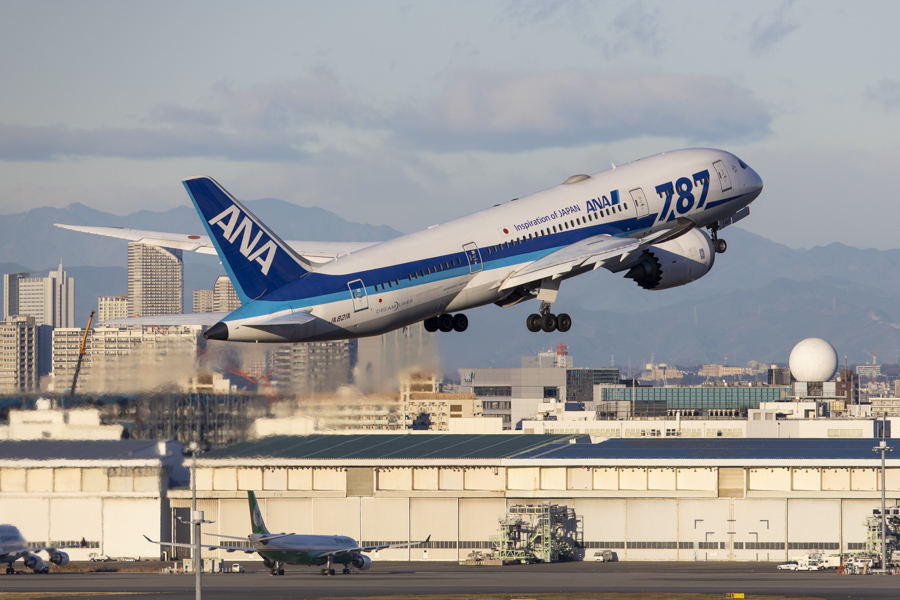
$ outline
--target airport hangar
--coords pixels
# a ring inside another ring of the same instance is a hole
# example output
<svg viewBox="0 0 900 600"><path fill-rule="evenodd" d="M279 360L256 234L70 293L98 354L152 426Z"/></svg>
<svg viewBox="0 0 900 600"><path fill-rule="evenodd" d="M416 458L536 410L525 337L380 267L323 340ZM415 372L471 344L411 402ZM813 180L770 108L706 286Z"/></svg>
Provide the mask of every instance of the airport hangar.
<svg viewBox="0 0 900 600"><path fill-rule="evenodd" d="M572 508L580 524L575 528L589 558L596 549L614 549L620 560L713 560L778 561L817 550L832 553L864 550L867 532L864 522L880 504L880 455L872 451L878 439L601 439L564 435L420 435L322 435L270 437L211 452L197 460L198 507L213 524L203 531L232 535L249 531L249 517L246 490L256 490L269 531L349 535L364 545L432 539L426 546L381 551L374 558L392 560L463 560L472 550L489 548L509 507L547 502ZM900 460L888 458L886 473L888 506L895 506L900 495ZM190 506L189 490L172 490L169 495L173 510ZM227 560L237 555L218 551Z"/></svg>
<svg viewBox="0 0 900 600"><path fill-rule="evenodd" d="M865 518L880 506L880 455L872 451L878 439L633 438L603 439L566 435L459 435L455 434L274 436L213 451L197 459L198 507L213 524L204 525L204 533L249 534L248 490L256 490L270 532L345 534L365 544L431 539L427 546L382 551L373 557L382 560L458 560L475 550L489 548L509 507L547 502L571 508L581 524L575 529L588 557L597 549L614 549L620 560L720 560L777 561L814 551L851 552L866 548ZM0 513L3 521L18 525L29 541L88 541L93 548L72 550L72 560L85 560L89 553L157 558L161 550L145 541L142 534L189 542L189 530L176 518L188 516L191 497L178 444L130 441L68 441L0 442ZM885 481L889 506L896 506L900 497L900 460L888 455ZM247 560L257 557L216 551L220 559Z"/></svg>

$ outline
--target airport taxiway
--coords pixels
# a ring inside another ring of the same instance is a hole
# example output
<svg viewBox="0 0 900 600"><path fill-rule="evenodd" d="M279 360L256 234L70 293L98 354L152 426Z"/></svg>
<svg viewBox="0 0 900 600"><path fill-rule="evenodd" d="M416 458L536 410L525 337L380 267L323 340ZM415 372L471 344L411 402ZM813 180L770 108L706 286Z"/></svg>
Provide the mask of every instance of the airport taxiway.
<svg viewBox="0 0 900 600"><path fill-rule="evenodd" d="M247 572L243 574L209 574L203 576L203 596L214 599L349 598L396 595L442 598L452 595L475 597L491 594L509 594L517 598L532 598L537 595L566 593L588 598L597 593L646 593L649 599L663 593L744 594L748 598L761 595L818 598L829 600L864 598L885 600L900 597L900 576L859 576L839 575L832 571L808 573L777 571L773 563L647 562L594 563L585 562L489 567L463 566L453 563L423 562L377 562L370 571L324 578L313 568L288 567L284 576L272 577L260 564L244 562ZM47 575L24 574L13 576L0 576L0 588L3 592L58 593L60 599L78 594L96 594L105 599L140 600L153 598L184 599L194 598L194 578L192 574L116 573L51 573Z"/></svg>

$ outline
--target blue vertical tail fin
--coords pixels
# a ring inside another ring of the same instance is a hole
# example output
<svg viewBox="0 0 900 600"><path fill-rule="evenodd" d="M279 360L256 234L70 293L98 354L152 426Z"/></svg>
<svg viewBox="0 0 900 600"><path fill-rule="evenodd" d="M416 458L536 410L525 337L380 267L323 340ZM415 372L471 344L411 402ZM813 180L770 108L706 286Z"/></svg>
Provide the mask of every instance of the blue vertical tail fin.
<svg viewBox="0 0 900 600"><path fill-rule="evenodd" d="M196 208L242 303L246 303L279 288L309 272L310 265L295 252L256 217L214 180L208 177L193 177L182 181Z"/></svg>

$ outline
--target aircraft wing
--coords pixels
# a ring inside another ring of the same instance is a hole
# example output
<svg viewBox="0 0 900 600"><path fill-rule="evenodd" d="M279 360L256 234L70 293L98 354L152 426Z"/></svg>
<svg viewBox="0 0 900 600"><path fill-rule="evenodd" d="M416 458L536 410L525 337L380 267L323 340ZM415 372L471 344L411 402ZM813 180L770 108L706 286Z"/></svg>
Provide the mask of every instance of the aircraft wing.
<svg viewBox="0 0 900 600"><path fill-rule="evenodd" d="M101 227L54 224L54 226L69 230L111 237L164 247L215 255L216 250L209 237L205 235L180 234L116 227ZM286 241L285 243L309 262L321 265L343 255L377 244L379 242L334 242L312 241Z"/></svg>
<svg viewBox="0 0 900 600"><path fill-rule="evenodd" d="M606 261L619 258L653 244L675 239L694 227L694 223L686 219L680 218L674 227L642 238L617 237L605 234L596 235L565 247L534 262L511 274L499 286L500 290L512 289L521 285L540 281L547 278L558 279L574 270L588 267L599 268Z"/></svg>
<svg viewBox="0 0 900 600"><path fill-rule="evenodd" d="M324 552L319 556L332 556L346 553L371 552L389 548L404 548L421 545L429 542L431 535L430 535L423 541L369 546L365 546L353 548L344 548L328 552Z"/></svg>
<svg viewBox="0 0 900 600"><path fill-rule="evenodd" d="M209 544L199 544L202 548L214 550L224 550L227 552L242 552L246 554L258 553L258 548L251 546L232 546ZM194 544L190 543L163 542L153 540L145 535L143 537L148 541L154 544L165 546L187 548L194 548Z"/></svg>

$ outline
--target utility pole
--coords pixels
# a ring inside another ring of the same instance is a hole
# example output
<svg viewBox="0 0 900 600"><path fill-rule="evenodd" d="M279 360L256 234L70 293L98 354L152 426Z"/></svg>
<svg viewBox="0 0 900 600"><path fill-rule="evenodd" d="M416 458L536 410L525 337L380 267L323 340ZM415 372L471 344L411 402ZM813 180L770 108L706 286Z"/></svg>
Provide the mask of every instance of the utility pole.
<svg viewBox="0 0 900 600"><path fill-rule="evenodd" d="M196 600L201 600L202 594L201 577L202 569L201 546L201 524L213 522L204 520L204 511L197 511L196 470L196 462L201 446L198 442L194 441L189 444L188 451L191 455L191 477L192 499L191 521L193 533L193 560L195 576L195 596Z"/></svg>
<svg viewBox="0 0 900 600"><path fill-rule="evenodd" d="M873 451L881 453L881 515L882 525L881 544L882 548L881 567L882 572L887 573L887 538L886 515L886 501L885 478L885 452L892 451L893 447L887 446L886 442L883 438L877 446L873 448ZM881 435L884 435L884 430Z"/></svg>

